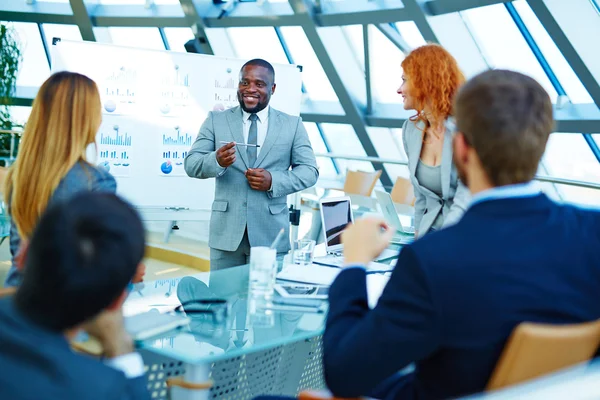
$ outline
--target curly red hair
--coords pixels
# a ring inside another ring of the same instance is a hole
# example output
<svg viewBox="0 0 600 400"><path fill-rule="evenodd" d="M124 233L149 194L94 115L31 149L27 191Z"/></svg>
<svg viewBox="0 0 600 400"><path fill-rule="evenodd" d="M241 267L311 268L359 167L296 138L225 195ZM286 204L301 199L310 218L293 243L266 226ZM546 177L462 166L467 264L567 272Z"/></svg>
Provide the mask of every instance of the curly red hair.
<svg viewBox="0 0 600 400"><path fill-rule="evenodd" d="M453 113L452 108L453 100L459 88L465 81L465 77L459 68L456 60L448 51L438 44L427 44L413 50L403 61L401 65L408 80L411 96L415 102L416 115L409 119L414 122L421 121L429 124L422 112L427 105L434 119L445 120Z"/></svg>

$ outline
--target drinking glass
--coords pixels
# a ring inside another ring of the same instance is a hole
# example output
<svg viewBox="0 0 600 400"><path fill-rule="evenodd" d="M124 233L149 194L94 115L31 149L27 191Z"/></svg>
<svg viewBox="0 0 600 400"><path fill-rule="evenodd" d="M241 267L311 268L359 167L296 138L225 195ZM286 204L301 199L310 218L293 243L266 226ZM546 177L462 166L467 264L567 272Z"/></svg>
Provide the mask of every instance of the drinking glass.
<svg viewBox="0 0 600 400"><path fill-rule="evenodd" d="M308 239L302 239L294 241L292 252L293 256L293 263L298 264L303 266L307 266L312 264L314 256L315 241Z"/></svg>

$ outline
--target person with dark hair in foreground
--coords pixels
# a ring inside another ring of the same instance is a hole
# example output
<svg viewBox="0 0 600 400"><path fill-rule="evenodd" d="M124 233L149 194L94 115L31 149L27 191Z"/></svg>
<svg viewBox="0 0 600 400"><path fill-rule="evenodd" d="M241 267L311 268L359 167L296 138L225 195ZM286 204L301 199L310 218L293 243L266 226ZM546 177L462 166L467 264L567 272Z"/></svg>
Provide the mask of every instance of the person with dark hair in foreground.
<svg viewBox="0 0 600 400"><path fill-rule="evenodd" d="M121 307L127 295L127 286L134 276L145 251L144 230L140 218L133 208L115 195L89 192L50 207L41 218L24 253L23 282L13 295L0 300L0 398L13 400L28 399L149 399L141 356L133 350L133 342L124 329ZM68 343L83 329L98 339L104 350L104 362L73 352Z"/></svg>
<svg viewBox="0 0 600 400"><path fill-rule="evenodd" d="M469 188L473 196L469 207L458 224L427 235L402 249L395 269L375 309L368 308L365 266L383 250L394 233L381 219L359 220L343 234L345 267L331 287L329 293L330 307L323 340L325 379L330 390L338 397L373 396L379 398L414 399L454 398L484 390L509 335L518 324L525 321L556 324L579 323L600 318L600 213L554 202L536 188L532 182L553 126L552 105L549 96L535 80L519 73L501 70L491 70L474 77L460 89L454 104L457 127L453 140L454 161L461 179ZM403 374L398 372L414 362L414 372Z"/></svg>

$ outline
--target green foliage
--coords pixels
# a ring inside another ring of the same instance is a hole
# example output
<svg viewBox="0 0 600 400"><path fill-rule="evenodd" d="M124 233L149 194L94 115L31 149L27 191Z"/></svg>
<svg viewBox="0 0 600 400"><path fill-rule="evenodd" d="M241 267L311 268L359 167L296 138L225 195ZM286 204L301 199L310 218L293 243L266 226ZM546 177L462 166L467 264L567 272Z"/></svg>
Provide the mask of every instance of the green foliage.
<svg viewBox="0 0 600 400"><path fill-rule="evenodd" d="M12 119L8 105L15 91L19 67L22 61L22 53L16 30L12 26L2 22L0 25L0 123L0 129L7 130L22 127L22 125L15 123ZM16 154L19 142L19 137L6 133L0 135L0 159L7 159L11 154L11 146L13 146L13 156L17 155Z"/></svg>
<svg viewBox="0 0 600 400"><path fill-rule="evenodd" d="M9 100L15 92L18 70L22 61L22 54L16 30L10 25L3 23L0 26L0 102L3 106L0 106L0 129L11 129L19 126L12 121L8 106ZM4 143L0 138L0 149L4 149Z"/></svg>

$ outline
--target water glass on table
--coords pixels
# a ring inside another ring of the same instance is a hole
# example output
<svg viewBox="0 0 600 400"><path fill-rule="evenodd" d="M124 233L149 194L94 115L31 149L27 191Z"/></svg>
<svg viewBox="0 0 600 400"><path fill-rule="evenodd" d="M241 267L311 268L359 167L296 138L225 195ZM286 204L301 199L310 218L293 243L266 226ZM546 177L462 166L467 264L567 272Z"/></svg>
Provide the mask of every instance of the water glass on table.
<svg viewBox="0 0 600 400"><path fill-rule="evenodd" d="M308 239L302 239L294 241L292 251L293 263L305 266L308 266L312 264L314 256L315 241Z"/></svg>
<svg viewBox="0 0 600 400"><path fill-rule="evenodd" d="M264 300L270 302L273 296L277 270L276 253L276 249L272 249L268 247L252 247L250 251L249 284L249 297L256 299Z"/></svg>

